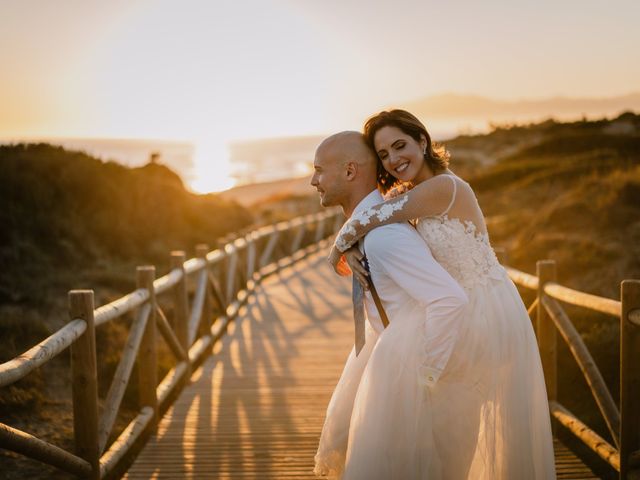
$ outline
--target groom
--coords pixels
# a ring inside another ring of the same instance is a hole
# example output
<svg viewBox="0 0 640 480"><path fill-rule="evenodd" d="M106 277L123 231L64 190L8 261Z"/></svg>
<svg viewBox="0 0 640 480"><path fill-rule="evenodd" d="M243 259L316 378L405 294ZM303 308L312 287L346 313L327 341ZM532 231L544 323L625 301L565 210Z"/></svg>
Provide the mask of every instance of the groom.
<svg viewBox="0 0 640 480"><path fill-rule="evenodd" d="M402 338L403 326L422 321L424 336L420 365L415 366L415 381L426 391L437 387L440 377L444 374L456 340L467 299L463 290L434 259L425 242L409 223L384 225L371 231L359 245L367 257L370 270L370 277L378 293L389 319L389 327L384 328L370 294L366 293L365 304L369 325L365 346L358 356L352 351L345 366L342 376L329 405L316 459L316 472L340 469L335 465L327 465L326 458L347 460L345 476L349 477L350 466L357 470L357 477L370 468L371 478L382 478L376 462L377 455L395 447L386 443L386 439L358 438L358 430L367 432L367 428L353 428L350 437L349 430L354 399L360 380L375 347L381 358L403 355L394 345L394 339ZM383 198L377 189L377 158L360 133L347 131L336 134L324 140L317 150L314 162L314 173L310 183L319 192L322 205L326 207L340 205L347 217L365 212L370 207L382 202ZM383 398L376 398L377 405L389 403L389 411L372 412L374 418L358 417L357 422L371 422L395 429L393 405L402 392L383 392ZM460 465L442 466L443 478L462 478L471 459L461 459ZM434 430L434 443L446 442L446 435L440 438ZM407 318L407 305L415 307L410 310L415 318ZM349 458L345 459L348 442ZM369 369L379 368L374 364ZM375 371L368 373L375 376Z"/></svg>

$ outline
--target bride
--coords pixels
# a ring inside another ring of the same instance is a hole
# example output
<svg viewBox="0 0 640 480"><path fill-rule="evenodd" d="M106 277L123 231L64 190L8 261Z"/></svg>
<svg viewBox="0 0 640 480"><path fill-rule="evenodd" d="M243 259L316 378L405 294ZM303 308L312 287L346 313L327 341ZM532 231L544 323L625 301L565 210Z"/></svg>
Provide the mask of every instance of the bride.
<svg viewBox="0 0 640 480"><path fill-rule="evenodd" d="M527 312L514 285L498 262L491 247L484 218L471 187L448 169L448 155L444 149L436 148L423 124L414 115L402 110L380 112L365 123L364 136L379 158L378 186L387 196L386 202L366 210L366 215L354 216L345 224L337 237L329 259L339 273L346 274L345 261L364 286L366 272L360 262L362 256L354 244L372 229L388 223L411 221L430 249L433 256L464 289L469 300L456 349L464 358L450 358L446 371L456 385L465 385L463 389L431 391L433 422L444 432L439 443L424 454L436 456L439 464L461 466L449 470L449 474L415 471L415 478L452 480L465 479L506 480L555 479L554 455L546 390L536 341ZM330 403L316 458L315 474L339 477L346 463L350 471L358 471L358 465L349 465L353 437L365 438L350 421L355 402L375 401L357 393L363 365L344 371ZM403 440L390 438L383 440L391 446ZM388 412L390 421L400 412ZM372 457L385 452L371 452ZM471 429L473 441L469 441Z"/></svg>

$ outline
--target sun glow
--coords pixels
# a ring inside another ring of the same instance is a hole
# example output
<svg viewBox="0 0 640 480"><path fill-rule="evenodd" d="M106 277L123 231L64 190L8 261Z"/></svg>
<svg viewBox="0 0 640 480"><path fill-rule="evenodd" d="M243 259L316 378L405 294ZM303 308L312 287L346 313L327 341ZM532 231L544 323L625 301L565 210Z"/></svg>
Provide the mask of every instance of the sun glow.
<svg viewBox="0 0 640 480"><path fill-rule="evenodd" d="M156 139L189 141L196 151L179 173L190 188L198 192L220 191L234 185L229 144L244 139L314 135L361 127L364 120L376 111L442 92L470 93L506 99L570 95L590 97L622 94L638 90L640 65L624 46L639 44L640 32L636 27L638 0L619 0L614 10L607 3L566 0L547 10L532 0L512 4L496 0L479 3L441 2L436 5L418 0L391 2L302 2L298 0L248 0L236 2L149 0L98 2L57 1L39 2L36 10L30 2L3 2L0 24L0 138L47 138ZM295 173L272 161L273 175ZM456 42L437 41L451 37L453 31ZM455 19L453 23L430 20ZM400 15L403 21L388 21Z"/></svg>
<svg viewBox="0 0 640 480"><path fill-rule="evenodd" d="M185 179L192 190L197 193L206 193L222 191L232 187L235 183L231 175L231 168L228 150L223 142L218 142L206 139L202 139L195 142L195 149L193 166L193 170L190 176Z"/></svg>

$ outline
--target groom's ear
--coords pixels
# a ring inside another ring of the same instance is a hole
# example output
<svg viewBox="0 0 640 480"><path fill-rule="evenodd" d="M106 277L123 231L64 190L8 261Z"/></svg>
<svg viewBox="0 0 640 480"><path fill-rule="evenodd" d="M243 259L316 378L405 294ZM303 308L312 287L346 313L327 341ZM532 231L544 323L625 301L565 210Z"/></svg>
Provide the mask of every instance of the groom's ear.
<svg viewBox="0 0 640 480"><path fill-rule="evenodd" d="M357 163L353 162L347 162L345 165L345 172L347 181L353 181L357 175L358 167Z"/></svg>

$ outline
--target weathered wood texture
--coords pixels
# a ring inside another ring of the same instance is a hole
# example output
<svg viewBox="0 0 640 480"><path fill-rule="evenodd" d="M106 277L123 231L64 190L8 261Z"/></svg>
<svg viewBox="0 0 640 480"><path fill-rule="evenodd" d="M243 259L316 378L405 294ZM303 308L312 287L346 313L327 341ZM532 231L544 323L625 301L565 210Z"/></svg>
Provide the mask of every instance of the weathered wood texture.
<svg viewBox="0 0 640 480"><path fill-rule="evenodd" d="M99 453L97 385L97 366L95 336L94 301L94 293L90 290L73 290L68 293L69 310L70 318L84 320L87 326L85 331L71 347L72 399L73 399L74 439L76 454L88 462L91 466L91 473L88 478L94 479L99 478Z"/></svg>
<svg viewBox="0 0 640 480"><path fill-rule="evenodd" d="M638 312L640 308L640 280L624 280L621 286L622 311L621 324L621 413L624 420L621 430L621 446L620 450L622 479L636 479L640 477L640 432L638 426L640 422L640 408L638 400L640 393L640 370L638 364L638 353L640 349L640 327L630 319L632 312Z"/></svg>
<svg viewBox="0 0 640 480"><path fill-rule="evenodd" d="M545 380L548 398L550 402L557 400L557 333L556 328L545 308L537 308L536 333ZM541 260L536 263L538 282L537 297L538 305L542 304L544 292L544 285L548 282L553 282L556 278L556 265L554 260Z"/></svg>
<svg viewBox="0 0 640 480"><path fill-rule="evenodd" d="M159 424L157 436L151 439L125 477L129 479L277 479L312 478L313 461L327 405L352 344L350 282L334 276L326 264L324 252L297 264L266 280L215 349L216 353L194 372L192 381ZM556 441L558 479L597 478L569 451Z"/></svg>

